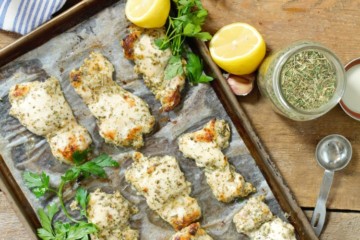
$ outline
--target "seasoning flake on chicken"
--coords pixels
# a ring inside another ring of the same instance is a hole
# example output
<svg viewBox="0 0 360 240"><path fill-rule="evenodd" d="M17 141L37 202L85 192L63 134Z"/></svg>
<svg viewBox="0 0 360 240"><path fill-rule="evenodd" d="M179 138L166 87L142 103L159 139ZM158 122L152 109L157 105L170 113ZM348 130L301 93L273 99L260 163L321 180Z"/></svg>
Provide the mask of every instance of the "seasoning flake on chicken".
<svg viewBox="0 0 360 240"><path fill-rule="evenodd" d="M280 218L274 217L268 206L264 203L265 197L262 195L250 198L244 206L239 212L234 215L233 221L235 225L238 232L249 236L251 240L295 240L294 227L290 224L283 221Z"/></svg>
<svg viewBox="0 0 360 240"><path fill-rule="evenodd" d="M205 230L201 228L200 224L198 222L192 224L178 232L173 235L170 239L171 240L212 240L213 238L208 235Z"/></svg>
<svg viewBox="0 0 360 240"><path fill-rule="evenodd" d="M82 126L78 124L69 105L66 101L61 89L59 81L56 78L52 77L43 82L36 81L17 84L10 89L9 94L9 100L11 104L10 114L19 120L21 124L25 126L28 130L37 135L45 137L49 144L53 155L59 160L69 164L73 163L72 155L76 151L83 151L88 148L92 140L87 130Z"/></svg>
<svg viewBox="0 0 360 240"><path fill-rule="evenodd" d="M118 192L111 194L103 192L98 188L96 191L89 194L89 202L87 208L88 217L88 221L94 224L98 227L98 233L91 236L91 240L134 240L139 239L139 235L138 231L130 228L129 221L130 217L138 211L135 207L131 206L129 202Z"/></svg>
<svg viewBox="0 0 360 240"><path fill-rule="evenodd" d="M135 72L142 74L145 83L155 96L155 98L161 102L162 110L167 111L172 111L180 102L181 92L185 84L185 72L177 74L176 76L170 79L166 79L165 72L172 54L170 49L160 50L155 44L155 40L160 39L165 37L165 28L151 29L144 29L134 26L129 27L130 33L122 40L122 46L124 50L124 54L127 59L135 61ZM182 60L183 66L184 69L185 60Z"/></svg>
<svg viewBox="0 0 360 240"><path fill-rule="evenodd" d="M227 157L223 154L221 150L229 146L230 129L227 123L223 120L219 120L213 119L205 125L203 129L195 132L185 134L180 137L178 142L180 151L184 154L184 156L195 160L197 166L205 168L205 174L207 182L218 200L222 202L229 202L238 197L245 197L256 190L251 183L246 182L243 177L243 176L236 172L234 167L228 162Z"/></svg>
<svg viewBox="0 0 360 240"><path fill-rule="evenodd" d="M112 78L114 70L113 65L100 53L92 52L89 58L85 59L83 65L77 70L70 71L70 81L75 90L82 98L89 108L93 115L97 118L100 135L104 138L106 142L125 147L131 147L138 148L144 145L143 134L150 133L154 125L155 121L154 117L151 115L148 104L145 101L125 90L114 82Z"/></svg>
<svg viewBox="0 0 360 240"><path fill-rule="evenodd" d="M187 182L184 175L180 169L176 159L170 156L159 156L147 158L137 151L133 155L134 161L131 166L125 173L125 178L140 194L144 196L149 207L157 213L166 221L172 225L175 230L180 230L201 217L201 210L196 200L188 195L191 193L191 186L190 182Z"/></svg>

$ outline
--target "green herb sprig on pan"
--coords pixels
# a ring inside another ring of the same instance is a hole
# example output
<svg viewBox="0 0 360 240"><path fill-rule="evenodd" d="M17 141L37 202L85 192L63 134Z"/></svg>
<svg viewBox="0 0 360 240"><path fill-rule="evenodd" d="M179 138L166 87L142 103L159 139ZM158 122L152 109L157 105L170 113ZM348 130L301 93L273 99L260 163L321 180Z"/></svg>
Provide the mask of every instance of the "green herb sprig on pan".
<svg viewBox="0 0 360 240"><path fill-rule="evenodd" d="M177 14L175 17L168 16L168 25L165 38L158 39L154 42L160 49L164 50L170 48L173 55L165 71L165 79L170 79L180 74L184 73L182 57L185 57L187 61L185 73L190 82L196 84L209 82L213 80L213 78L204 74L203 71L203 65L202 61L198 56L187 49L184 45L185 39L188 37L193 37L205 41L209 40L213 37L207 32L202 32L202 26L204 23L208 14L207 10L203 8L202 4L200 0L172 0L176 4Z"/></svg>
<svg viewBox="0 0 360 240"><path fill-rule="evenodd" d="M39 198L50 192L55 193L59 199L60 206L57 204L51 204L46 207L46 209L39 209L38 212L42 228L37 229L38 236L42 239L47 240L89 240L89 234L95 233L98 231L95 225L86 221L87 215L86 208L89 201L89 193L84 189L79 187L76 192L75 199L80 208L80 214L83 219L75 219L68 211L65 205L63 195L63 190L66 184L68 184L82 177L86 178L90 176L95 176L103 178L107 177L104 167L119 167L118 163L112 159L109 155L105 154L100 155L87 162L89 150L81 152L75 152L73 155L75 165L69 169L62 175L60 185L56 188L50 187L50 177L45 173L38 174L27 171L24 172L23 177L26 186ZM65 215L71 222L65 222L57 221L53 223L53 218L61 209Z"/></svg>

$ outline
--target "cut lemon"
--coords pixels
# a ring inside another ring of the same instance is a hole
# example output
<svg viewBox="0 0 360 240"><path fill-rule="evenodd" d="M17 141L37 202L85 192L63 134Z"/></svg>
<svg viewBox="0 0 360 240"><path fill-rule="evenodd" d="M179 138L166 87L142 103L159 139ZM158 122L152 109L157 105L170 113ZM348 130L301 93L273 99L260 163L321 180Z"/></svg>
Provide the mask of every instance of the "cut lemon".
<svg viewBox="0 0 360 240"><path fill-rule="evenodd" d="M170 8L170 0L128 0L126 4L125 11L126 16L131 22L140 27L147 28L158 28L164 26L164 25L169 14Z"/></svg>
<svg viewBox="0 0 360 240"><path fill-rule="evenodd" d="M216 64L227 72L237 75L249 74L255 71L265 56L266 50L265 42L259 32L253 27L245 23L234 23L223 27L214 35L210 43L210 55Z"/></svg>

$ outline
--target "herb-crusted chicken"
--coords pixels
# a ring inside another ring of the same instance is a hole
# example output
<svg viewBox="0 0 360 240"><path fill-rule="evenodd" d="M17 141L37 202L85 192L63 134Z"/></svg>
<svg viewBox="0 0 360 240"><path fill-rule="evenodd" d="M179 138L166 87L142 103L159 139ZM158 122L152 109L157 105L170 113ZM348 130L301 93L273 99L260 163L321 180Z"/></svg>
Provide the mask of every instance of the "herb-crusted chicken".
<svg viewBox="0 0 360 240"><path fill-rule="evenodd" d="M295 234L294 231L294 227L290 224L285 222L279 218L274 218L274 219L263 224L259 229L255 231L250 234L250 239L255 240L296 240Z"/></svg>
<svg viewBox="0 0 360 240"><path fill-rule="evenodd" d="M234 215L233 221L235 224L236 228L239 233L243 233L249 235L253 231L257 229L264 223L271 220L274 217L268 206L263 202L265 198L262 194L261 196L254 197L250 198L242 209L238 213Z"/></svg>
<svg viewBox="0 0 360 240"><path fill-rule="evenodd" d="M53 155L59 160L70 164L73 163L72 155L76 151L82 151L88 148L92 141L91 137L85 128L78 124L72 112L70 107L66 101L60 87L59 81L56 78L52 77L43 82L36 81L18 84L12 87L9 92L9 100L11 104L10 114L18 119L28 130L37 135L45 137L49 144Z"/></svg>
<svg viewBox="0 0 360 240"><path fill-rule="evenodd" d="M191 189L191 184L187 182L184 175L181 171L175 158L170 156L159 157L159 156L147 158L137 151L133 155L134 161L131 166L125 173L125 178L140 194L144 196L149 207L161 216L160 217L171 224L175 230L180 230L201 217L201 210L196 200L189 196Z"/></svg>
<svg viewBox="0 0 360 240"><path fill-rule="evenodd" d="M171 240L212 240L212 238L207 234L205 230L201 228L200 224L198 222L192 224L178 232L173 235L170 239Z"/></svg>
<svg viewBox="0 0 360 240"><path fill-rule="evenodd" d="M229 145L230 129L227 123L223 120L219 120L213 119L205 125L203 129L192 133L188 133L181 136L180 137L178 142L180 151L187 157L195 160L197 166L205 168L205 173L206 179L214 194L217 199L222 202L229 202L238 197L245 197L256 190L252 185L244 180L243 176L236 172L233 166L229 164L226 156L222 153L221 149L225 148Z"/></svg>
<svg viewBox="0 0 360 240"><path fill-rule="evenodd" d="M264 202L264 196L263 195L250 198L245 205L239 212L234 215L233 221L235 225L238 232L244 234L248 236L253 240L295 240L294 227L290 224L283 221L280 218L274 217L268 206Z"/></svg>
<svg viewBox="0 0 360 240"><path fill-rule="evenodd" d="M160 39L165 37L165 31L163 28L153 29L143 29L132 25L129 29L130 33L122 40L122 46L124 50L124 54L127 59L135 61L135 72L142 74L145 83L155 96L155 98L161 102L162 110L166 111L170 111L176 107L179 104L181 96L181 92L185 84L185 75L184 71L175 75L174 77L167 77L164 70L168 67L172 54L170 49L160 50L155 44L155 39ZM185 61L182 61L183 66L179 66L184 68Z"/></svg>
<svg viewBox="0 0 360 240"><path fill-rule="evenodd" d="M112 75L114 70L113 66L102 54L93 52L89 58L85 59L83 65L77 70L70 71L70 81L75 90L83 99L88 106L93 115L97 118L100 135L104 138L106 142L112 143L119 146L139 148L144 145L143 138L143 134L151 132L155 122L155 118L151 115L148 104L140 98L123 89L112 80Z"/></svg>
<svg viewBox="0 0 360 240"><path fill-rule="evenodd" d="M90 222L94 224L99 228L98 234L90 236L92 240L134 240L139 239L139 235L138 231L130 228L129 224L129 220L131 216L137 212L137 209L131 206L129 202L118 192L111 194L103 192L98 188L96 191L89 194L89 201L87 209L89 223Z"/></svg>

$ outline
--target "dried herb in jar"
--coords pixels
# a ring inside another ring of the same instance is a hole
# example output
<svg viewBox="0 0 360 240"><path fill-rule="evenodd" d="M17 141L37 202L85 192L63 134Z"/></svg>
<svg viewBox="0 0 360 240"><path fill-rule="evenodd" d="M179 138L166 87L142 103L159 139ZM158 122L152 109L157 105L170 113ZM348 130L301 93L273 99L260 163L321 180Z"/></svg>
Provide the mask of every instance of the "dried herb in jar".
<svg viewBox="0 0 360 240"><path fill-rule="evenodd" d="M287 60L282 69L281 74L281 87L282 93L289 104L293 106L294 108L306 111L318 109L329 101L334 95L336 88L336 70L334 66L327 58L324 54L316 50L305 50L295 54Z"/></svg>

